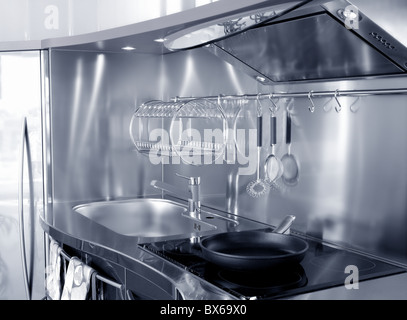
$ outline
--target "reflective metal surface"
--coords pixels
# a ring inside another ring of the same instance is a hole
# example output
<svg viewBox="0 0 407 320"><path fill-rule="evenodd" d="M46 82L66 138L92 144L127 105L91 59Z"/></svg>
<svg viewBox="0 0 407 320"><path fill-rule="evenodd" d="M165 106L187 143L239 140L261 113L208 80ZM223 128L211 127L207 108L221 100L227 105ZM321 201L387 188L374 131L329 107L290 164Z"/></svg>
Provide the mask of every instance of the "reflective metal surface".
<svg viewBox="0 0 407 320"><path fill-rule="evenodd" d="M170 35L165 38L164 45L171 50L175 50L186 49L204 45L213 41L219 40L244 31L283 15L293 9L296 8L309 1L309 0L287 2L283 1L274 0L270 2L271 6L267 8L241 14L235 15L231 17L224 17L216 21L212 21L192 27Z"/></svg>
<svg viewBox="0 0 407 320"><path fill-rule="evenodd" d="M67 2L54 3L40 2L33 2L29 0L20 0L10 4L3 0L0 3L0 18L3 23L0 32L0 41L13 41L39 39L45 39L81 35L102 30L107 30L135 23L168 15L187 10L216 1L212 0L197 1L173 0L169 3L164 0L157 0L146 2L141 2L130 0L122 0L118 6L117 1L105 1L93 0L83 1L71 0ZM18 22L12 17L19 16Z"/></svg>
<svg viewBox="0 0 407 320"><path fill-rule="evenodd" d="M404 228L406 205L403 196L407 191L407 184L404 173L407 169L405 114L405 95L389 95L358 97L337 97L343 109L338 113L335 108L339 106L332 96L313 98L315 112L310 112L311 101L307 97L273 99L279 107L277 113L277 143L275 149L276 156L280 158L287 152L285 122L288 110L292 119L290 149L297 159L300 179L295 186L286 186L280 178L267 196L257 199L250 198L245 191L246 185L255 178L255 166L250 165L248 147L244 156L237 151L235 162L196 167L173 162L164 165L164 181L175 185L179 183L175 173L202 177L201 186L202 204L260 221L275 225L277 221L287 214L297 215L296 228L300 231L334 243L339 243L406 264L406 242L396 240L404 237ZM173 79L167 86L169 96L199 96L236 93L277 92L302 92L331 90L386 89L402 88L407 85L407 77L311 83L284 84L266 87L260 85L243 73L222 63L200 49L165 55L166 77ZM245 129L249 139L248 130L256 128L256 100L244 104L228 102L226 108L236 111L244 105L244 116L238 123L238 129ZM270 153L269 137L267 135L260 155L263 162ZM263 123L263 133L269 132L269 122ZM269 106L264 104L264 113Z"/></svg>
<svg viewBox="0 0 407 320"><path fill-rule="evenodd" d="M77 204L67 202L63 203L59 202L53 204L52 208L54 213L55 219L52 225L46 222L43 217L40 217L41 226L49 235L58 241L86 253L99 257L109 263L117 264L126 269L126 277L122 281L128 281L131 275L136 275L144 279L141 284L137 282L137 289L135 293L151 299L157 299L163 295L154 295L158 292L166 291L166 295L174 299L235 299L232 295L203 280L187 271L165 260L142 249L140 245L146 242L181 239L186 235L162 238L146 238L121 235L80 214L73 212L72 208ZM205 208L201 220L210 215L210 223L217 226L217 230L207 231L207 233L214 232L262 229L268 227L261 223L226 214L221 211ZM186 203L180 201L181 206L187 208ZM140 201L151 201L151 198L145 199L141 198ZM164 201L156 197L160 204ZM128 202L134 202L134 198ZM150 285L145 286L146 282Z"/></svg>
<svg viewBox="0 0 407 320"><path fill-rule="evenodd" d="M407 86L407 78L403 76L321 82L307 82L287 83L264 86L243 72L213 55L205 49L194 49L161 56L135 54L130 55L105 53L101 59L96 52L54 51L51 58L53 83L52 90L52 147L54 207L54 228L62 231L61 238L65 240L66 234L100 244L124 255L134 254L138 239L109 232L109 240L103 231L110 231L89 219L73 212L71 202L76 205L101 200L141 196L162 196L149 185L151 180L162 180L173 185L182 186L175 173L201 177L201 201L203 206L268 224L274 225L287 214L296 214L296 231L406 265L407 261L405 236L407 180L406 120L405 96L393 94L364 97L337 97L341 105L340 113L335 98L329 96L310 99L306 97L274 99L279 108L276 114L278 121L275 155L280 158L288 152L285 134L286 113L290 112L292 123L290 151L295 154L299 170L299 181L293 186L286 186L280 179L265 197L254 199L247 195L245 187L255 176L255 167L250 160L251 149L249 143L232 157L224 159L223 163L203 166L189 166L177 158L163 159L161 164L153 164L148 157L135 151L127 130L135 106L152 99L168 100L177 96L203 96L268 92L298 92L402 88ZM149 254L137 252L137 257L146 267L161 270L169 268L177 286L184 286L189 298L211 297L208 289L191 274L185 273ZM224 103L227 114L236 115L240 107L244 109L235 129L244 129L247 142L256 138L248 132L256 127L256 100L245 103ZM260 156L263 162L271 152L267 135ZM234 128L233 117L227 118L229 128ZM269 133L269 124L265 121L263 131ZM347 65L339 65L339 72L346 70ZM115 263L123 262L120 254ZM267 112L268 105L263 105L263 111ZM311 103L315 110L310 112Z"/></svg>
<svg viewBox="0 0 407 320"><path fill-rule="evenodd" d="M358 289L364 289L365 285L369 286L370 279L398 274L407 275L406 270L379 260L352 252L332 247L319 242L306 239L309 248L300 263L290 263L280 267L274 266L264 270L258 269L248 273L243 270L232 270L209 263L205 251L195 244L190 243L189 239L179 239L174 241L160 242L143 245L145 249L175 264L184 270L190 271L193 275L198 276L209 284L213 284L239 299L250 300L275 299L299 295L301 299L307 294L313 296L313 291L324 290L334 287L340 291L358 291L360 290L350 290L349 285L346 281L346 269L349 265L358 270L358 280L354 280L352 285L357 285ZM380 296L386 298L389 293L375 292L365 297ZM238 251L246 245L244 241L235 247L227 253ZM398 290L399 299L406 296L405 292ZM208 238L201 241L201 245L206 242ZM224 257L230 257L225 251ZM254 252L259 248L253 248ZM256 234L262 231L255 231ZM363 293L359 298L363 297Z"/></svg>
<svg viewBox="0 0 407 320"><path fill-rule="evenodd" d="M151 166L148 158L138 153L133 146L128 130L131 117L135 107L140 105L151 97L160 96L160 57L151 55L101 54L93 52L51 51L50 57L51 61L51 135L52 149L51 153L53 194L53 201L88 201L112 199L159 193L149 186L150 180L162 178L160 165Z"/></svg>
<svg viewBox="0 0 407 320"><path fill-rule="evenodd" d="M404 0L389 0L385 2L376 0L374 1L356 0L352 0L352 4L356 6L363 12L372 20L403 44L407 47L407 40L406 36L407 26L403 23L407 12L407 8Z"/></svg>
<svg viewBox="0 0 407 320"><path fill-rule="evenodd" d="M385 58L327 15L324 14L316 17L308 17L290 22L279 23L259 29L249 31L241 35L221 41L217 44L238 59L244 62L275 82L299 80L309 80L386 74L401 73L402 71Z"/></svg>
<svg viewBox="0 0 407 320"><path fill-rule="evenodd" d="M203 205L267 223L274 224L286 214L297 215L297 229L325 240L342 243L380 256L406 263L405 242L396 240L403 237L406 207L403 195L407 192L407 185L402 173L406 171L405 128L405 95L390 95L363 97L338 97L343 109L340 113L335 112L336 100L331 97L313 98L316 112L309 112L310 101L306 98L274 99L279 108L276 114L278 120L276 154L280 159L287 151L285 135L285 120L288 106L292 118L291 149L298 162L300 179L295 186L287 186L279 180L267 196L253 200L245 191L246 186L255 176L255 167L250 160L250 148L222 163L196 167L184 164L178 158L163 159L163 172L160 165L152 164L146 156L133 151L133 146L127 130L134 107L152 98L167 100L176 96L201 96L223 94L238 94L262 92L299 92L355 89L393 89L407 86L407 78L396 78L293 84L265 87L203 49L193 49L159 57L139 55L106 54L102 89L97 104L90 99L94 77L97 53L55 52L52 56L54 81L53 88L53 187L56 202L75 201L81 203L141 195L159 194L150 184L151 180L162 180L176 186L182 186L175 173L201 177L201 201ZM256 101L245 104L227 102L223 107L233 115L241 106L246 111L237 129L245 129L249 139L248 131L256 126ZM266 136L261 154L262 162L270 154L269 137ZM380 153L392 161L391 165L377 157ZM269 124L265 121L263 131L269 133ZM233 129L233 121L228 120L229 127ZM136 74L133 70L145 70ZM161 77L159 86L157 76Z"/></svg>
<svg viewBox="0 0 407 320"><path fill-rule="evenodd" d="M334 1L321 5L316 5L298 12L278 21L273 21L265 25L216 42L212 48L212 52L229 62L238 66L263 83L272 81L277 82L308 80L334 79L397 74L401 74L407 71L407 50L405 46L376 24L360 11L356 11L359 18L358 24L349 30L346 19L340 14L344 9L353 6L347 1ZM402 12L406 10L405 4L400 4ZM251 67L257 74L250 70Z"/></svg>
<svg viewBox="0 0 407 320"><path fill-rule="evenodd" d="M134 199L136 200L97 202L81 205L73 208L74 211L85 216L93 221L102 225L112 230L117 233L128 236L135 236L145 238L156 238L161 237L203 232L216 229L216 227L208 223L198 219L194 219L189 216L188 211L184 206L171 201L156 199Z"/></svg>

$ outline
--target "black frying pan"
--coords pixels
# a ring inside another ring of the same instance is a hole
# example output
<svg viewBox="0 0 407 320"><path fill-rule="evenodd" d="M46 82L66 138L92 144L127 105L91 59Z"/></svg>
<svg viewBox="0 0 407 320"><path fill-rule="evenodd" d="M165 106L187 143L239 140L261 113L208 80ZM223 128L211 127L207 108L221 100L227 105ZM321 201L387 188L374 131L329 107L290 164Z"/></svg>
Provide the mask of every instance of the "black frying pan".
<svg viewBox="0 0 407 320"><path fill-rule="evenodd" d="M252 271L263 270L291 264L299 263L304 257L309 246L307 242L299 238L293 236L282 234L288 229L295 217L293 216L288 216L279 227L270 232L256 230L250 231L233 232L223 233L203 238L200 243L204 259L223 268L242 271Z"/></svg>

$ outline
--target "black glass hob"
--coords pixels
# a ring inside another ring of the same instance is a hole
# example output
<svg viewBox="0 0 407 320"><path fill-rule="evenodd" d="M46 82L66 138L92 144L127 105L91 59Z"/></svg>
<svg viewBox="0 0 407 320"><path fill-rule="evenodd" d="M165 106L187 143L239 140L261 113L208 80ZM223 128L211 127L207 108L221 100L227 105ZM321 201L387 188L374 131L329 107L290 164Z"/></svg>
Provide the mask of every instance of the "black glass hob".
<svg viewBox="0 0 407 320"><path fill-rule="evenodd" d="M357 268L359 281L405 272L406 270L397 266L352 252L332 247L313 240L306 240L310 246L302 262L259 272L246 272L223 269L206 261L202 256L199 243L193 243L189 239L174 240L144 244L143 248L167 260L184 269L240 299L272 299L290 296L343 285L347 277ZM347 266L352 266L352 271L346 270Z"/></svg>

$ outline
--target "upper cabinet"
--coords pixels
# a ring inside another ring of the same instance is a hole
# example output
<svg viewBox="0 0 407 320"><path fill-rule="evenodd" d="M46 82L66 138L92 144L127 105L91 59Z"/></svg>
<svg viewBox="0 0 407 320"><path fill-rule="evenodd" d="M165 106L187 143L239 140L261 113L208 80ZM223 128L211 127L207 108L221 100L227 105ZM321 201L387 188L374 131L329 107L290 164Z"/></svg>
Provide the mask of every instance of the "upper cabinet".
<svg viewBox="0 0 407 320"><path fill-rule="evenodd" d="M147 1L133 0L122 0L118 1L112 0L55 0L51 1L43 0L0 0L0 19L2 26L0 30L0 42L40 40L61 37L80 35L123 26L161 17L208 4L219 0L151 0Z"/></svg>

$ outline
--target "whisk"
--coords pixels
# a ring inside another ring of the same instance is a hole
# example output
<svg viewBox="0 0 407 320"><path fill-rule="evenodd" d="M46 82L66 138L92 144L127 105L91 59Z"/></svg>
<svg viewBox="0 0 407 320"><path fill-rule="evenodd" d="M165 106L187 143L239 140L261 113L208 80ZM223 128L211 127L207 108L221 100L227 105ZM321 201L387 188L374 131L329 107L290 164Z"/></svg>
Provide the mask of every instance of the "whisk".
<svg viewBox="0 0 407 320"><path fill-rule="evenodd" d="M269 187L262 178L261 180L260 177L260 154L262 143L262 117L260 114L257 118L257 179L252 181L247 185L246 190L249 195L255 198L257 198L264 195L269 191Z"/></svg>

